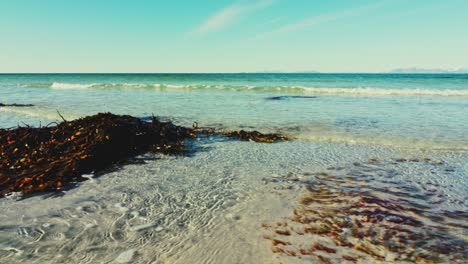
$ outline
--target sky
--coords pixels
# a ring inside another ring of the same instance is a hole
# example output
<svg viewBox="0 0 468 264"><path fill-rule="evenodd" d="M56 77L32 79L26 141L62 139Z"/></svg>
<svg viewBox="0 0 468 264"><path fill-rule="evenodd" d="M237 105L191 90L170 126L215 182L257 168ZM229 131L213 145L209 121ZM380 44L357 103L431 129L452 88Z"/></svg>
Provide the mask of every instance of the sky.
<svg viewBox="0 0 468 264"><path fill-rule="evenodd" d="M294 72L300 71L339 72L386 72L396 68L410 68L447 69L468 68L468 0L249 0L203 0L191 1L173 0L169 1L147 0L0 0L0 72L219 72L256 72L271 71Z"/></svg>

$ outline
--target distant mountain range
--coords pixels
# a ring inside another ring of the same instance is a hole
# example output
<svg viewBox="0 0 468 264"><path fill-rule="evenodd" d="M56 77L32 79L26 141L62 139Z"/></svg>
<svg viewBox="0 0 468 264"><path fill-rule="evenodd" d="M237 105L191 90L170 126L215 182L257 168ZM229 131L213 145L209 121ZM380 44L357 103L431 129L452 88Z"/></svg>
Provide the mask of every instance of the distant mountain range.
<svg viewBox="0 0 468 264"><path fill-rule="evenodd" d="M437 69L412 67L413 68L397 68L392 70L388 72L379 72L382 73L387 73L416 74L420 73L424 74L468 74L468 68L450 69ZM329 72L311 71L295 71L273 70L263 70L265 71L243 72L244 73L253 73L274 74L278 74L299 73L303 74L312 73L314 74L319 73L354 73L354 72ZM356 74L361 72L355 72Z"/></svg>
<svg viewBox="0 0 468 264"><path fill-rule="evenodd" d="M464 73L468 73L468 69L436 69L418 68L400 68L390 71L390 73L437 73L444 74L457 73L461 74Z"/></svg>

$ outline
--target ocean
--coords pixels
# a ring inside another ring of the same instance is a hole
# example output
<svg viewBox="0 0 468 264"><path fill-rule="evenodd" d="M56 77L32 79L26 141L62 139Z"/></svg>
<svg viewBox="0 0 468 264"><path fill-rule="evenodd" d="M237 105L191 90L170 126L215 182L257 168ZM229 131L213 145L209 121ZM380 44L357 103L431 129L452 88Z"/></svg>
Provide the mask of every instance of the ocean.
<svg viewBox="0 0 468 264"><path fill-rule="evenodd" d="M33 104L33 107L0 107L0 128L47 125L62 120L58 113L68 120L102 112L147 117L154 115L184 126L191 126L195 122L204 127L252 130L283 133L295 137L292 141L273 144L214 140L199 141L201 150L189 158L150 154L144 155L145 163L128 165L98 177L87 175L88 180L54 194L49 193L26 197L16 193L0 200L0 262L7 263L152 263L319 263L323 257L335 264L352 257L364 262L415 261L416 256L430 261L457 262L466 257L466 234L468 179L468 74L324 74L241 73L237 74L0 74L0 104ZM325 219L324 214L310 215L312 211L328 211L328 219L356 217L356 213L341 214L356 205L389 209L388 203L400 206L373 224L373 228L384 233L391 227L381 221L390 221L393 226L417 226L416 236L395 242L413 246L411 253L389 244L388 236L369 235L373 238L347 241L356 245L349 249L333 240L325 242L326 229L316 233L297 231L312 222L293 221L298 212L317 221ZM357 204L326 200L304 203L304 196L323 197L324 187L328 197L344 198ZM402 216L418 219L418 223L394 220L396 210ZM304 248L319 242L334 250L315 247L314 252ZM386 201L367 203L369 197ZM274 230L276 225L288 230Z"/></svg>

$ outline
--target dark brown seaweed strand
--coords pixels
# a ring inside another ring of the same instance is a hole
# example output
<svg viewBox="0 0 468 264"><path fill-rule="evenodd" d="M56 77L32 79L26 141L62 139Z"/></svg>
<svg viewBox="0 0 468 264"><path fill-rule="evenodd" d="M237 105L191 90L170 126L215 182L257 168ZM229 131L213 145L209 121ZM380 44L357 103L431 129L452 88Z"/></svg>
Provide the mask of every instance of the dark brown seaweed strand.
<svg viewBox="0 0 468 264"><path fill-rule="evenodd" d="M12 192L31 193L45 191L54 191L60 189L67 183L84 180L81 175L108 169L114 164L118 163L148 152L154 152L175 155L184 155L191 151L191 147L185 143L201 134L224 134L213 129L184 128L169 122L163 122L153 117L151 122L146 122L138 118L126 115L116 115L108 113L103 113L67 122L66 120L56 126L35 128L29 127L21 127L9 130L0 129L0 197ZM225 135L243 140L248 139L258 142L272 143L281 140L286 140L286 137L278 134L262 134L258 132L234 131Z"/></svg>

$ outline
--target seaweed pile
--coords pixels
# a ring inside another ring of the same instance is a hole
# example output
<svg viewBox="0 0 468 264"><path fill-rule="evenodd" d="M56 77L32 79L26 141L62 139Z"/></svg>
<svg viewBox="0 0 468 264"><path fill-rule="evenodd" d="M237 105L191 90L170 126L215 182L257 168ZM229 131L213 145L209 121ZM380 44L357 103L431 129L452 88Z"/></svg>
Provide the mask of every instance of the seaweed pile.
<svg viewBox="0 0 468 264"><path fill-rule="evenodd" d="M430 186L425 190L420 190L387 180L377 185L374 176L366 174L366 169L379 170L379 162L372 161L368 164L355 165L359 167L340 175L341 168L331 170L323 173L309 174L304 177L313 177L311 181L303 182L306 186L307 190L298 207L294 209L291 217L272 224L262 224L271 234L264 237L272 242L272 252L289 257L310 258L320 263L355 263L359 262L404 263L462 263L467 259L466 238L463 234L467 229L468 213L460 211L433 210L434 205L442 203L443 199L434 186ZM409 161L401 159L397 162L427 163L426 166L443 166L436 161L426 160L417 160ZM378 171L387 178L391 178L393 171Z"/></svg>
<svg viewBox="0 0 468 264"><path fill-rule="evenodd" d="M65 120L56 126L35 128L29 127L20 127L9 130L0 130L0 197L12 192L31 193L35 192L59 190L67 183L85 180L80 175L101 171L115 164L144 153L153 152L174 155L181 155L190 151L190 145L186 141L196 138L200 134L225 134L214 130L203 130L178 126L170 122L163 122L154 117L149 123L133 116L103 113L68 122ZM262 134L256 131L248 132L228 132L229 137L269 143L288 139L284 136L273 134Z"/></svg>

